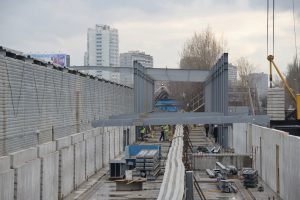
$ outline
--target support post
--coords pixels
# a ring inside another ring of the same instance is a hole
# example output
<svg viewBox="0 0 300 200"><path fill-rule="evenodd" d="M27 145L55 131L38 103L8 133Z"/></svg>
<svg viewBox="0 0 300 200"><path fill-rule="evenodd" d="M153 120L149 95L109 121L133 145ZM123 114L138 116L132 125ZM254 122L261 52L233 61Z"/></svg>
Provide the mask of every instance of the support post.
<svg viewBox="0 0 300 200"><path fill-rule="evenodd" d="M186 200L194 200L193 189L193 171L186 171Z"/></svg>

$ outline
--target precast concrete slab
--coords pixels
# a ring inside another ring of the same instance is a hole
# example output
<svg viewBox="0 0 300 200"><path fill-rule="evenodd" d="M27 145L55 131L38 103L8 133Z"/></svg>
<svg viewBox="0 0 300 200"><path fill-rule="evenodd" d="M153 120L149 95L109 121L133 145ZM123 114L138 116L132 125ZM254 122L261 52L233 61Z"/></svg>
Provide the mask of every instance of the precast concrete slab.
<svg viewBox="0 0 300 200"><path fill-rule="evenodd" d="M93 137L94 129L90 130L88 130L83 133L84 137L84 140L86 140L92 137Z"/></svg>
<svg viewBox="0 0 300 200"><path fill-rule="evenodd" d="M118 127L114 127L114 139L115 137L114 142L114 153L115 155L113 156L119 155L120 151L119 140L119 136L120 128Z"/></svg>
<svg viewBox="0 0 300 200"><path fill-rule="evenodd" d="M56 149L59 150L63 148L68 147L71 145L71 137L69 136L65 137L63 137L56 140Z"/></svg>
<svg viewBox="0 0 300 200"><path fill-rule="evenodd" d="M86 155L86 178L87 178L94 174L96 170L96 165L95 160L96 162L95 155L95 137L90 137L85 140L85 145L86 151L85 149Z"/></svg>
<svg viewBox="0 0 300 200"><path fill-rule="evenodd" d="M40 179L41 173L41 163L40 159L34 159L36 160L29 161L15 169L15 200L40 200L40 195L41 177Z"/></svg>
<svg viewBox="0 0 300 200"><path fill-rule="evenodd" d="M109 163L110 149L109 136L109 132L104 132L103 135L103 161L104 165L108 165Z"/></svg>
<svg viewBox="0 0 300 200"><path fill-rule="evenodd" d="M100 170L103 166L103 133L99 134L99 135L95 137L95 144L96 142L95 149L95 157L96 171Z"/></svg>
<svg viewBox="0 0 300 200"><path fill-rule="evenodd" d="M23 164L28 161L33 160L37 158L37 149L33 147L31 148L19 151L9 154L11 159L11 167L14 168L15 168Z"/></svg>
<svg viewBox="0 0 300 200"><path fill-rule="evenodd" d="M47 155L48 154L56 151L56 142L54 141L50 141L52 142L48 142L43 144L38 145L37 150L38 148L38 157L42 157Z"/></svg>
<svg viewBox="0 0 300 200"><path fill-rule="evenodd" d="M85 142L83 141L74 145L74 177L74 185L75 189L81 184L85 181L86 174L85 161L86 157L85 156Z"/></svg>
<svg viewBox="0 0 300 200"><path fill-rule="evenodd" d="M78 143L82 141L83 141L83 133L79 133L71 135L71 141L73 145Z"/></svg>
<svg viewBox="0 0 300 200"><path fill-rule="evenodd" d="M10 169L10 157L8 156L3 156L1 157L0 158L0 173L7 171Z"/></svg>
<svg viewBox="0 0 300 200"><path fill-rule="evenodd" d="M74 146L72 145L64 148L59 151L59 188L58 192L59 196L59 199L63 199L66 196L71 193L71 192L74 188Z"/></svg>
<svg viewBox="0 0 300 200"><path fill-rule="evenodd" d="M114 135L115 137L114 132L115 132L113 127L110 127L109 132L109 150L110 148L109 152L110 152L109 156L109 160L110 160L114 159L115 155L115 151L114 144L115 139Z"/></svg>
<svg viewBox="0 0 300 200"><path fill-rule="evenodd" d="M58 178L59 158L59 153L57 150L56 152L45 155L41 158L41 200L57 200L58 198Z"/></svg>
<svg viewBox="0 0 300 200"><path fill-rule="evenodd" d="M0 199L3 200L14 200L14 169L10 169L5 171L0 172ZM3 161L2 159L1 161Z"/></svg>

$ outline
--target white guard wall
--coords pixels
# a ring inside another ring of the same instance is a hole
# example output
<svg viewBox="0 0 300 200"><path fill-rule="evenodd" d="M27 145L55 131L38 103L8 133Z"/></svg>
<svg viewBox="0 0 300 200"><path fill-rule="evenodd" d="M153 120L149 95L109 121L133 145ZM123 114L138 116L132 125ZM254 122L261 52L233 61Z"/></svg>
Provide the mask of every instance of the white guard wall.
<svg viewBox="0 0 300 200"><path fill-rule="evenodd" d="M300 155L299 157L300 137L292 136L285 132L251 124L233 124L233 147L235 151L240 153L245 152L250 152L253 156L253 167L258 170L260 176L268 185L284 199L291 200L298 200L300 196L300 192L299 188L300 182Z"/></svg>
<svg viewBox="0 0 300 200"><path fill-rule="evenodd" d="M108 165L110 160L113 159L123 151L123 139L122 141L123 130L129 127L100 127L68 136L33 147L12 153L8 156L0 157L0 199L3 200L29 200L52 200L63 199L103 167ZM135 141L134 135L130 135L130 144ZM134 129L133 126L128 129Z"/></svg>

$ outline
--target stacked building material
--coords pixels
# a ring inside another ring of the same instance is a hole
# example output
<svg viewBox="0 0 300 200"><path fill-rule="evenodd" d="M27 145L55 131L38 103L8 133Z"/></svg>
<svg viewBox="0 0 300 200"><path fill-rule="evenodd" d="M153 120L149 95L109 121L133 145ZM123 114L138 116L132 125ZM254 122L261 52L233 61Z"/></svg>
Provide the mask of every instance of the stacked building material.
<svg viewBox="0 0 300 200"><path fill-rule="evenodd" d="M141 150L136 157L136 170L140 172L138 173L142 176L148 177L146 178L149 180L155 180L160 171L159 164L159 151L157 150Z"/></svg>
<svg viewBox="0 0 300 200"><path fill-rule="evenodd" d="M244 178L244 186L247 188L253 188L257 187L258 181L258 175L257 170L255 170L251 168L245 168L242 170L242 174Z"/></svg>

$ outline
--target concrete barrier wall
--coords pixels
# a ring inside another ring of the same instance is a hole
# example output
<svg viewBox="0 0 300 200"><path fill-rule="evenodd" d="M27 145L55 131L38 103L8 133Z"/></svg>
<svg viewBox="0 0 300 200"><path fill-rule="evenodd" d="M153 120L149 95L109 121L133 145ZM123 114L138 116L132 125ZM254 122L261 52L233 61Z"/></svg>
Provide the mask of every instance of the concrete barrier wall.
<svg viewBox="0 0 300 200"><path fill-rule="evenodd" d="M13 200L14 198L14 170L12 169L10 169L10 157L8 156L2 156L4 157L0 157L0 199L7 200Z"/></svg>
<svg viewBox="0 0 300 200"><path fill-rule="evenodd" d="M7 200L19 199L44 200L50 200L63 199L75 189L108 163L112 159L122 151L123 147L123 127L106 127L104 128L98 128L64 137L47 143L41 144L35 147L12 153L8 156L0 157L0 199ZM135 137L130 134L131 143Z"/></svg>
<svg viewBox="0 0 300 200"><path fill-rule="evenodd" d="M225 165L234 165L239 169L240 169L244 167L252 167L252 160L249 155L228 154L217 154L213 155L209 154L204 154L200 155L193 155L193 169L198 170L212 169L216 167L216 162L220 162Z"/></svg>
<svg viewBox="0 0 300 200"><path fill-rule="evenodd" d="M247 144L253 155L253 167L258 170L259 173L263 180L276 192L278 191L280 195L283 199L295 200L299 199L300 191L298 188L300 184L300 170L298 166L300 166L300 159L298 151L300 144L300 138L295 136L288 135L288 133L281 131L259 126L250 124L247 127L248 138L247 136ZM234 144L235 151L244 151L244 147L242 145L238 145L238 140L245 144L245 139L242 135L236 135L237 143ZM245 127L245 125L237 126L233 127L237 129L241 127ZM237 134L240 131L236 131Z"/></svg>

